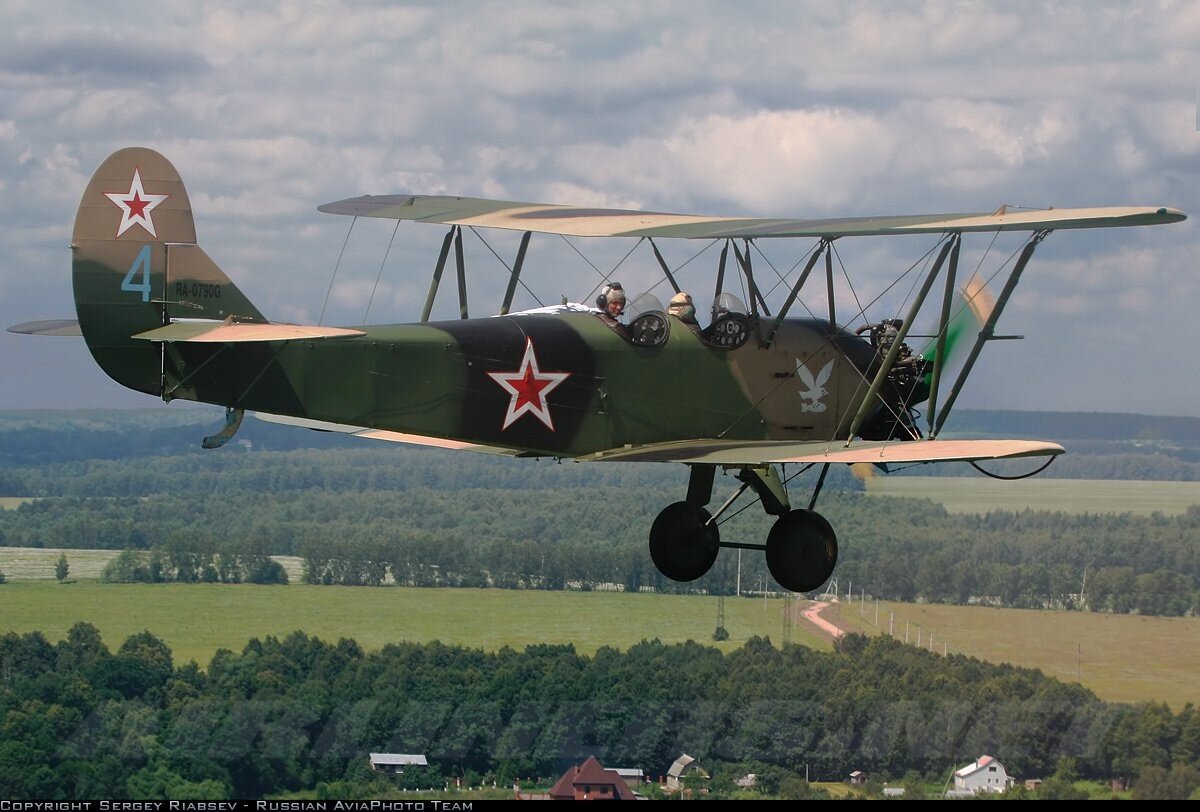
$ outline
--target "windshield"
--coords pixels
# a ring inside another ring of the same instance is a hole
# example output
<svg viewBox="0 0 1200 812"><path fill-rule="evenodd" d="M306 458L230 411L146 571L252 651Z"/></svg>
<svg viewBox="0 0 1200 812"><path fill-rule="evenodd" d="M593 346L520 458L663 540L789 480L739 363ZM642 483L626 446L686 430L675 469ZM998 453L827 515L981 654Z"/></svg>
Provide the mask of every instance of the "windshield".
<svg viewBox="0 0 1200 812"><path fill-rule="evenodd" d="M739 298L732 294L728 293L722 293L717 298L714 304L714 318L729 312L744 314L748 312L746 307Z"/></svg>
<svg viewBox="0 0 1200 812"><path fill-rule="evenodd" d="M659 298L653 294L649 293L644 293L629 301L625 309L624 318L628 321L632 321L642 314L654 312L661 313L665 313L665 308Z"/></svg>

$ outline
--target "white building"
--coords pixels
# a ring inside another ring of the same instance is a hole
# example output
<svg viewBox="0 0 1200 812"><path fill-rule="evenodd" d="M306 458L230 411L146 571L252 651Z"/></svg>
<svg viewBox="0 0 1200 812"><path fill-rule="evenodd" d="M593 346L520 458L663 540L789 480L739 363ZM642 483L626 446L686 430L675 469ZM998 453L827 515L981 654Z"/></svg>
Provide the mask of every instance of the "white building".
<svg viewBox="0 0 1200 812"><path fill-rule="evenodd" d="M668 790L681 790L684 776L693 772L698 772L707 777L707 773L696 764L694 758L684 753L674 761L668 771L666 780Z"/></svg>
<svg viewBox="0 0 1200 812"><path fill-rule="evenodd" d="M999 793L1003 792L1013 784L1013 779L1009 778L1003 765L994 758L988 755L983 755L974 762L959 769L955 772L955 779L954 788L956 792L968 792L972 794L977 794L982 792Z"/></svg>
<svg viewBox="0 0 1200 812"><path fill-rule="evenodd" d="M403 773L406 766L428 766L426 756L418 754L402 754L370 753L369 757L372 770L378 772L397 774Z"/></svg>

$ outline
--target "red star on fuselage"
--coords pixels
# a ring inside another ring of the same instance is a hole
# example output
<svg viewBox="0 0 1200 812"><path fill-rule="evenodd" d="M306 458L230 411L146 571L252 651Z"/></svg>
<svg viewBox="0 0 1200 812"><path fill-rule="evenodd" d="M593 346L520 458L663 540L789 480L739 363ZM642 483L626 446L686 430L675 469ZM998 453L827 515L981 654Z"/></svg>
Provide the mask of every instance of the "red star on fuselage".
<svg viewBox="0 0 1200 812"><path fill-rule="evenodd" d="M512 396L502 426L504 431L524 414L531 414L553 431L554 427L547 400L549 394L572 374L561 372L542 372L539 368L532 340L527 338L526 348L520 367L512 373L492 372L486 374Z"/></svg>
<svg viewBox="0 0 1200 812"><path fill-rule="evenodd" d="M157 237L156 231L151 215L152 210L168 198L168 194L148 194L144 190L139 170L135 168L129 193L105 193L105 196L122 210L122 218L115 236L119 237L135 224L140 225L153 236Z"/></svg>

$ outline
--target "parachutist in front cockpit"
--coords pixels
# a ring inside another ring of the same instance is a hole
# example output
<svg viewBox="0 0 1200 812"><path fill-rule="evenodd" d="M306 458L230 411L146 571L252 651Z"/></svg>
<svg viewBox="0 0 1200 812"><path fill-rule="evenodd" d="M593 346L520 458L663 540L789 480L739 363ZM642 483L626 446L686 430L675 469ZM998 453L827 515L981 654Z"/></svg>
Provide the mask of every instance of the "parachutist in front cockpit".
<svg viewBox="0 0 1200 812"><path fill-rule="evenodd" d="M702 336L702 331L696 318L696 310L691 295L682 291L673 296L668 305L668 313L683 322L696 336Z"/></svg>

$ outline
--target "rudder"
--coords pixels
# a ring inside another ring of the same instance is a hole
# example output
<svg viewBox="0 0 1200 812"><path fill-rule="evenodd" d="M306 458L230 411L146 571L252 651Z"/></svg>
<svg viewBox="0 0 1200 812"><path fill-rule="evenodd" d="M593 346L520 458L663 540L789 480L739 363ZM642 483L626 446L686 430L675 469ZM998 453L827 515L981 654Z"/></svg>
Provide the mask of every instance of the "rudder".
<svg viewBox="0 0 1200 812"><path fill-rule="evenodd" d="M161 154L147 148L126 148L111 154L95 172L85 191L76 216L72 244L74 297L81 331L95 360L111 378L132 389L158 395L163 394L162 344L132 337L182 318L266 322L262 315L196 243L195 227L187 192L177 171Z"/></svg>

